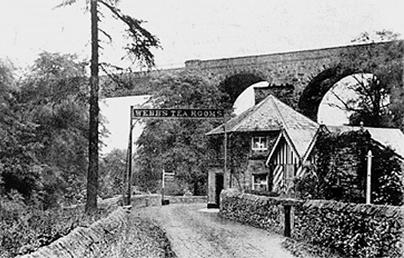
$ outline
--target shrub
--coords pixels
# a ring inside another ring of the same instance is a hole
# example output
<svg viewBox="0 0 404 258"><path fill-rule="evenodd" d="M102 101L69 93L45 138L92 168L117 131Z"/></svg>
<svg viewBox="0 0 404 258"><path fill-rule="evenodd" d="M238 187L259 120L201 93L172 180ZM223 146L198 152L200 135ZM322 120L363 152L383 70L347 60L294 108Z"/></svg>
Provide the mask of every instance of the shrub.
<svg viewBox="0 0 404 258"><path fill-rule="evenodd" d="M8 198L0 197L0 253L3 253L6 258L29 253L34 251L41 247L49 244L59 238L66 235L75 228L79 226L88 226L95 221L104 216L110 211L106 210L100 210L99 213L92 216L88 216L84 214L84 209L81 207L69 209L58 209L42 210L34 208L25 204L21 195L16 192L13 192Z"/></svg>
<svg viewBox="0 0 404 258"><path fill-rule="evenodd" d="M295 184L300 197L304 199L331 199L345 202L364 203L365 197L367 166L367 156L368 150L371 150L373 154L372 165L372 203L378 204L397 205L402 205L404 201L404 191L403 172L398 159L393 150L386 148L382 149L371 140L371 135L366 131L352 131L339 134L323 133L318 137L315 154L316 156L316 162L314 166L309 167L304 177L296 179Z"/></svg>

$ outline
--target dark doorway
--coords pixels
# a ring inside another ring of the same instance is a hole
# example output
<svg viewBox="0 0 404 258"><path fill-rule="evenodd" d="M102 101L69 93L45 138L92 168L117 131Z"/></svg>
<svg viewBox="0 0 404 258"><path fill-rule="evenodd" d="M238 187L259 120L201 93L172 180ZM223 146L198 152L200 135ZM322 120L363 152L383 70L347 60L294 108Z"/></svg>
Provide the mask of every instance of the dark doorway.
<svg viewBox="0 0 404 258"><path fill-rule="evenodd" d="M220 194L223 189L224 181L224 179L223 174L216 174L216 203L217 207L220 207Z"/></svg>

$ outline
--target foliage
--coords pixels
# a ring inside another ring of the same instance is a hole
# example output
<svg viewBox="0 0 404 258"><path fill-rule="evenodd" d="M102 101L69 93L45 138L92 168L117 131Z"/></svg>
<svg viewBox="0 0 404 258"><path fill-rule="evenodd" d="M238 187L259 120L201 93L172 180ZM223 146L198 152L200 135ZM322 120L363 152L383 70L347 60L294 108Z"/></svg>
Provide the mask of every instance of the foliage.
<svg viewBox="0 0 404 258"><path fill-rule="evenodd" d="M153 35L141 25L143 21L134 18L121 12L117 6L120 0L92 0L87 2L90 7L91 33L91 63L90 68L91 72L89 106L89 126L88 141L89 145L88 152L89 163L87 177L87 185L86 212L91 213L97 211L97 203L99 172L99 154L98 150L99 146L99 107L98 103L99 87L99 66L101 65L105 73L115 80L116 76L105 68L111 67L118 68L110 64L99 64L99 51L100 47L99 36L99 32L103 33L111 42L112 37L98 26L99 22L104 16L105 12L98 8L100 4L113 14L114 18L121 22L127 26L126 33L126 37L130 42L125 48L129 57L133 57L133 64L137 62L141 65L145 64L149 68L154 67L154 56L150 50L152 48L159 48L160 44L158 38ZM56 7L68 6L74 4L78 0L65 0Z"/></svg>
<svg viewBox="0 0 404 258"><path fill-rule="evenodd" d="M38 164L35 168L41 179L44 196L43 202L45 208L57 205L59 200L64 194L71 195L67 190L68 179L73 177L83 181L87 165L87 136L88 132L87 95L86 63L78 61L75 55L51 53L42 52L31 68L28 75L19 83L18 102L18 114L35 125L31 139L41 148L36 148L34 154Z"/></svg>
<svg viewBox="0 0 404 258"><path fill-rule="evenodd" d="M368 150L372 150L373 155L372 166L372 203L381 204L402 205L404 196L403 173L400 166L400 162L392 150L388 148L382 149L378 146L372 143L370 134L366 131L352 131L340 134L322 133L317 140L316 151L316 161L315 165L311 167L303 178L298 179L296 183L297 190L302 198L323 199L332 199L349 202L365 202L365 197L367 166L367 161L366 157Z"/></svg>
<svg viewBox="0 0 404 258"><path fill-rule="evenodd" d="M403 222L402 217L403 207L380 205L372 205L348 203L324 200L311 200L305 201L243 194L234 189L227 189L221 193L222 200L219 214L223 217L282 234L284 229L284 206L289 205L294 207L290 210L294 213L293 220L293 229L291 237L296 240L305 244L303 248L289 247L295 243L283 244L293 251L296 256L300 257L307 254L312 257L402 257L403 252L402 245Z"/></svg>
<svg viewBox="0 0 404 258"><path fill-rule="evenodd" d="M402 169L400 162L394 152L394 151L389 148L383 149L373 148L372 177L372 202L378 204L400 205L404 205L404 177Z"/></svg>
<svg viewBox="0 0 404 258"><path fill-rule="evenodd" d="M361 122L368 126L403 127L403 106L402 99L404 95L402 71L403 71L403 65L402 61L404 50L404 41L396 40L399 35L389 31L380 31L375 33L379 40L377 41L388 41L385 43L372 44L375 42L369 33L364 33L354 42L369 43L361 46L360 51L356 48L347 48L340 54L339 70L339 74L343 75L356 74L372 74L367 78L356 78L357 84L349 86L358 94L358 98L354 100L344 101L345 109L353 112L350 118L350 123L357 126Z"/></svg>
<svg viewBox="0 0 404 258"><path fill-rule="evenodd" d="M317 175L317 166L315 165L308 165L310 166L305 166L306 171L301 178L295 178L294 183L296 191L297 197L298 198L306 200L307 199L314 199L321 198L320 189L319 179Z"/></svg>
<svg viewBox="0 0 404 258"><path fill-rule="evenodd" d="M351 42L360 43L369 43L384 42L388 41L397 40L401 37L401 35L392 31L383 29L384 30L378 31L374 31L373 33L365 32L361 33L358 37L352 40L351 41Z"/></svg>
<svg viewBox="0 0 404 258"><path fill-rule="evenodd" d="M29 71L17 81L12 75L12 69L5 67L1 67L2 104L0 108L0 130L2 138L0 145L0 195L6 195L15 190L22 194L25 203L43 209L64 205L70 205L82 200L82 185L84 180L87 163L86 151L87 147L87 94L86 63L78 61L77 56L42 52Z"/></svg>
<svg viewBox="0 0 404 258"><path fill-rule="evenodd" d="M206 187L208 163L209 156L205 134L206 133L221 122L217 120L202 120L182 119L174 120L153 119L145 121L145 127L137 143L138 147L137 151L136 164L138 172L137 178L137 182L140 186L150 190L150 188L156 189L159 180L163 169L170 170L176 173L175 178L188 184L181 188L191 188L194 195L206 194ZM151 105L155 108L210 108L219 109L223 107L221 100L223 95L216 86L215 79L198 72L185 71L178 73L167 74L154 78L153 83L161 90L152 96Z"/></svg>
<svg viewBox="0 0 404 258"><path fill-rule="evenodd" d="M366 32L361 34L359 37L353 40L357 45L342 48L338 58L333 64L311 80L300 98L299 104L299 108L302 113L315 120L317 118L318 108L325 94L338 82L348 76L355 75L356 82L346 86L358 95L347 100L336 91L334 95L341 100L342 105L334 105L353 114L350 123L357 126L361 122L368 126L373 126L396 127L403 128L404 106L403 98L404 94L402 77L403 65L402 61L404 50L404 44L403 40L398 40L401 35L388 31L384 30L375 32L374 35Z"/></svg>
<svg viewBox="0 0 404 258"><path fill-rule="evenodd" d="M302 205L295 206L295 216L294 238L301 240L306 240L310 243L320 247L329 249L340 254L344 257L402 257L402 249L400 248L401 234L401 227L402 221L400 207L382 206L336 202L332 201L308 201Z"/></svg>
<svg viewBox="0 0 404 258"><path fill-rule="evenodd" d="M251 147L250 146L250 135L236 134L231 134L228 138L228 169L230 170L230 174L234 177L238 185L238 189L242 189L245 182L245 171L247 170L248 162L248 156L250 152ZM250 180L249 178L246 180Z"/></svg>
<svg viewBox="0 0 404 258"><path fill-rule="evenodd" d="M38 183L39 176L38 172L35 168L38 162L35 156L35 151L42 146L34 140L36 125L26 120L18 114L19 109L17 97L16 84L12 71L12 66L0 61L0 133L1 137L0 146L0 195L7 193L12 189L16 189L20 191L28 201L30 197L38 193L40 186Z"/></svg>
<svg viewBox="0 0 404 258"><path fill-rule="evenodd" d="M7 197L0 197L0 253L6 257L14 257L17 255L21 255L35 251L40 247L45 246L65 235L78 226L88 226L108 213L108 210L103 210L91 217L85 215L82 208L71 209L67 210L57 209L41 210L25 204L23 196L15 191L11 191Z"/></svg>
<svg viewBox="0 0 404 258"><path fill-rule="evenodd" d="M123 193L123 179L126 167L126 151L118 149L114 149L104 157L101 158L99 167L100 173L100 197L105 198L112 197Z"/></svg>

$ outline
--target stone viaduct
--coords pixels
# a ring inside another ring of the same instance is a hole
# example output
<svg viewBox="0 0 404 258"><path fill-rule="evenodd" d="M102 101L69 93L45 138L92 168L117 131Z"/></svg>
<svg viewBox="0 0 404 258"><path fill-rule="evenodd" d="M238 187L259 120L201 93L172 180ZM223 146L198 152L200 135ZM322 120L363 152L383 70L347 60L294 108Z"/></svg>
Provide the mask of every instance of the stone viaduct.
<svg viewBox="0 0 404 258"><path fill-rule="evenodd" d="M189 60L185 62L185 67L181 68L132 73L130 76L130 81L133 87L137 89L138 94L148 94L147 90L151 90L150 79L154 76L162 73L173 72L171 73L180 72L186 70L199 70L215 76L221 81L220 87L229 93L231 100L234 102L239 94L245 89L252 84L261 81L268 81L270 85L266 88L260 88L256 89L256 103L270 92L293 107L299 110L311 118L315 118L317 114L317 109L324 95L334 83L342 78L337 76L337 72L335 68L343 51L369 51L369 48L385 47L393 44L395 42L383 42L385 43L355 45L318 49L250 56L230 58L207 60Z"/></svg>

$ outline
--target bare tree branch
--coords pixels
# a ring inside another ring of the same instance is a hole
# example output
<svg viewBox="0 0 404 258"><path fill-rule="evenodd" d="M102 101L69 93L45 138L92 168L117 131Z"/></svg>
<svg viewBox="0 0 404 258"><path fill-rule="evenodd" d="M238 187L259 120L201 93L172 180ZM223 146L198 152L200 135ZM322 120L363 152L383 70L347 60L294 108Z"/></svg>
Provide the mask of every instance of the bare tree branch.
<svg viewBox="0 0 404 258"><path fill-rule="evenodd" d="M102 34L108 38L110 44L111 42L112 44L112 39L111 35L107 33L107 32L102 29L99 28L99 30Z"/></svg>

